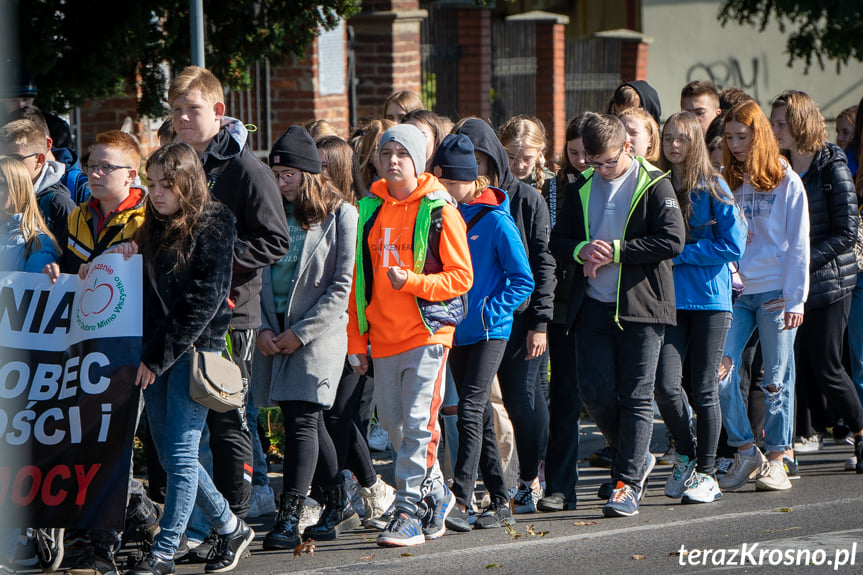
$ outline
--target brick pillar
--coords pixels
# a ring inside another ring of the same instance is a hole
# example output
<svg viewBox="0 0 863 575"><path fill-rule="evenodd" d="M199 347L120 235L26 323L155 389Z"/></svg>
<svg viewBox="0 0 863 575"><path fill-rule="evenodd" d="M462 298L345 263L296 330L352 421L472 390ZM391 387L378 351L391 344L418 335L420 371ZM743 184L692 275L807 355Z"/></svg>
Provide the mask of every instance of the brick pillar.
<svg viewBox="0 0 863 575"><path fill-rule="evenodd" d="M380 117L383 104L388 96L395 91L408 90L420 94L422 78L420 51L420 25L428 11L419 9L419 0L363 0L362 12L349 19L348 24L354 28L354 48L356 56L356 104L358 120Z"/></svg>
<svg viewBox="0 0 863 575"><path fill-rule="evenodd" d="M461 49L458 70L458 116L476 116L483 119L491 118L491 102L492 59L491 48L491 10L482 8L466 8L458 9L458 43Z"/></svg>
<svg viewBox="0 0 863 575"><path fill-rule="evenodd" d="M270 76L271 108L270 116L273 142L292 125L301 125L311 120L322 119L331 123L344 139L350 135L348 100L348 90L345 84L339 93L322 95L320 82L319 39L315 39L307 49L303 59L293 59L289 64L271 67ZM340 65L345 67L345 79L347 62L346 33L341 34L343 46L343 57L341 62L323 64L329 66Z"/></svg>
<svg viewBox="0 0 863 575"><path fill-rule="evenodd" d="M550 161L565 147L565 134L567 122L566 113L566 104L565 27L569 22L569 18L565 15L536 11L508 17L507 21L535 21L535 55L537 65L535 87L536 101L535 116L541 120L546 129L549 147L546 151L546 156Z"/></svg>
<svg viewBox="0 0 863 575"><path fill-rule="evenodd" d="M621 84L637 80L647 80L648 56L649 46L654 39L635 31L622 29L600 32L595 34L596 37L609 38L615 38L621 40L621 57L620 68Z"/></svg>

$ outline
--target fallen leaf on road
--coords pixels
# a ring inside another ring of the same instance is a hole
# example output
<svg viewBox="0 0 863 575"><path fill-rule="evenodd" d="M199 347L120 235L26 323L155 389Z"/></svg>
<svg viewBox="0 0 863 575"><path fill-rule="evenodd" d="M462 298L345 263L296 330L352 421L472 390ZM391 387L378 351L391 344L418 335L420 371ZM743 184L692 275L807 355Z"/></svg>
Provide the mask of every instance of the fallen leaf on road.
<svg viewBox="0 0 863 575"><path fill-rule="evenodd" d="M646 559L646 556L644 555L635 554L637 555L633 555L632 558L634 560L641 560Z"/></svg>
<svg viewBox="0 0 863 575"><path fill-rule="evenodd" d="M374 560L375 558L375 554L371 554L373 555L365 556L364 556L359 559L364 560Z"/></svg>
<svg viewBox="0 0 863 575"><path fill-rule="evenodd" d="M531 536L544 536L548 534L550 532L546 531L535 531L535 526L532 524L527 527L526 533Z"/></svg>
<svg viewBox="0 0 863 575"><path fill-rule="evenodd" d="M490 564L485 566L485 569L500 568L502 568L502 565L500 564Z"/></svg>
<svg viewBox="0 0 863 575"><path fill-rule="evenodd" d="M690 552L685 550L681 553L680 551L676 551L669 553L668 557L675 556L687 556Z"/></svg>
<svg viewBox="0 0 863 575"><path fill-rule="evenodd" d="M584 526L595 525L599 523L596 521L576 521L572 524L575 526Z"/></svg>
<svg viewBox="0 0 863 575"><path fill-rule="evenodd" d="M779 508L775 509L775 511L780 512L787 513L792 511L792 508L788 507L781 507L783 508Z"/></svg>
<svg viewBox="0 0 863 575"><path fill-rule="evenodd" d="M410 553L406 553L408 552L400 554L403 557L411 557L414 556Z"/></svg>
<svg viewBox="0 0 863 575"><path fill-rule="evenodd" d="M294 548L293 553L293 557L300 557L303 553L308 554L314 554L315 546L313 540L309 540L301 543Z"/></svg>

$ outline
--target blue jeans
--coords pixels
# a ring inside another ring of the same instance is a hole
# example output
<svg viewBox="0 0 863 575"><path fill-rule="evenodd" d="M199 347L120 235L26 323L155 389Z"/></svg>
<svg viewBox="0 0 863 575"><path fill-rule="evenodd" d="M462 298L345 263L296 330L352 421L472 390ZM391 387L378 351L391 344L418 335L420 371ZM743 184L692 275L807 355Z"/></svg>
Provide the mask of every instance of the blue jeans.
<svg viewBox="0 0 863 575"><path fill-rule="evenodd" d="M585 407L606 440L616 452L612 468L612 479L636 486L641 482L646 468L653 426L653 409L654 383L665 325L622 322L622 329L614 321L615 303L603 303L586 297L578 311L575 328L579 392Z"/></svg>
<svg viewBox="0 0 863 575"><path fill-rule="evenodd" d="M153 549L154 553L168 557L173 557L194 507L198 507L217 527L223 526L231 520L232 514L227 501L216 488L210 476L199 462L198 453L201 433L209 410L189 397L189 357L187 353L182 355L172 367L156 379L145 391L145 408L157 453L167 475L167 484L164 511Z"/></svg>
<svg viewBox="0 0 863 575"><path fill-rule="evenodd" d="M848 319L848 352L850 360L851 374L858 395L863 403L863 271L857 274L857 284L852 293L852 301Z"/></svg>
<svg viewBox="0 0 863 575"><path fill-rule="evenodd" d="M757 327L759 333L764 371L763 389L765 393L765 447L768 452L781 452L791 448L793 444L795 364L794 357L794 343L797 329L784 330L784 309L770 311L764 308L768 302L782 298L782 291L775 290L758 294L742 294L736 301L733 308L733 317L726 341L723 355L731 359L732 365L729 375L719 382L720 403L729 446L736 447L755 442L740 389L740 376L738 372L742 353L749 339Z"/></svg>

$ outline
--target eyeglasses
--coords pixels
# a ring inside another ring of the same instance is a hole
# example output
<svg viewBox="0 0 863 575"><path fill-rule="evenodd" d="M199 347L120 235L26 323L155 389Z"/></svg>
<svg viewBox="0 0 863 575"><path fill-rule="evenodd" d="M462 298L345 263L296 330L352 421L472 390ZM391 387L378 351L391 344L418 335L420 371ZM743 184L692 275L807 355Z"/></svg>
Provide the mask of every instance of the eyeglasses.
<svg viewBox="0 0 863 575"><path fill-rule="evenodd" d="M21 161L31 157L38 156L40 152L36 152L27 155L13 154L9 154L9 156L18 160Z"/></svg>
<svg viewBox="0 0 863 575"><path fill-rule="evenodd" d="M294 174L287 172L282 172L278 173L273 171L274 176L278 182L286 185L290 184L290 181Z"/></svg>
<svg viewBox="0 0 863 575"><path fill-rule="evenodd" d="M129 166L122 166L105 163L88 163L84 166L86 171L93 173L98 173L104 175L109 175L115 171L119 169L133 169Z"/></svg>
<svg viewBox="0 0 863 575"><path fill-rule="evenodd" d="M667 135L663 135L662 140L664 144L668 144L670 145L676 142L680 144L687 144L691 142L691 138L686 135L675 136L668 134Z"/></svg>
<svg viewBox="0 0 863 575"><path fill-rule="evenodd" d="M625 148L625 144L621 148L618 154L614 160L610 160L602 162L595 162L587 160L585 163L590 167L596 170L600 169L604 167L612 168L616 166L620 159Z"/></svg>

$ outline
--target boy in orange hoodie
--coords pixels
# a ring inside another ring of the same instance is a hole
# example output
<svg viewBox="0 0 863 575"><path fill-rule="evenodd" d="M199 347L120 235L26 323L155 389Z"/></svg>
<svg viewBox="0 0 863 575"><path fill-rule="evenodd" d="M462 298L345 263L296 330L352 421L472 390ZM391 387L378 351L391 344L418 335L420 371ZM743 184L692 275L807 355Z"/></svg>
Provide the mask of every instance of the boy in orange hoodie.
<svg viewBox="0 0 863 575"><path fill-rule="evenodd" d="M444 522L455 501L437 466L437 449L440 433L436 417L441 404L447 354L452 345L454 328L466 312L460 297L472 287L473 275L465 225L450 195L433 175L421 172L425 162L425 137L412 125L401 124L388 129L381 138L379 157L383 177L371 186L371 196L360 200L357 255L352 296L349 301L348 347L349 361L359 373L367 372L369 346L375 362L374 398L379 419L397 450L395 473L398 492L392 517L376 542L382 546L413 546L444 535Z"/></svg>

